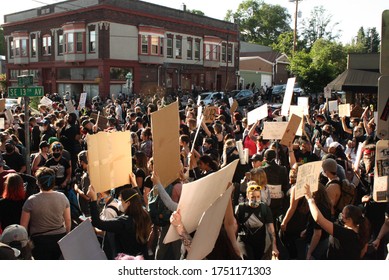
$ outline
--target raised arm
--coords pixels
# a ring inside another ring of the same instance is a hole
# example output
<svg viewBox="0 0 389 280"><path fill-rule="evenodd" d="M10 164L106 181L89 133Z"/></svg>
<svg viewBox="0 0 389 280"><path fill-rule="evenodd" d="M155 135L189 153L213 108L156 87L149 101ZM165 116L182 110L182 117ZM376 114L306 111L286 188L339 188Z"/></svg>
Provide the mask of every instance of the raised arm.
<svg viewBox="0 0 389 280"><path fill-rule="evenodd" d="M349 134L353 134L352 129L348 128L346 124L346 118L344 115L341 119L342 125L342 127L344 131L345 132Z"/></svg>
<svg viewBox="0 0 389 280"><path fill-rule="evenodd" d="M325 218L320 211L315 203L315 201L312 196L309 185L305 185L305 189L306 193L305 194L305 198L307 199L310 211L312 216L316 223L318 223L322 228L323 229L331 235L333 235L333 223Z"/></svg>
<svg viewBox="0 0 389 280"><path fill-rule="evenodd" d="M301 198L297 200L295 198L295 188L294 185L291 189L290 196L290 205L287 211L281 224L281 230L284 231L286 230L287 226L287 225L297 209L298 203Z"/></svg>

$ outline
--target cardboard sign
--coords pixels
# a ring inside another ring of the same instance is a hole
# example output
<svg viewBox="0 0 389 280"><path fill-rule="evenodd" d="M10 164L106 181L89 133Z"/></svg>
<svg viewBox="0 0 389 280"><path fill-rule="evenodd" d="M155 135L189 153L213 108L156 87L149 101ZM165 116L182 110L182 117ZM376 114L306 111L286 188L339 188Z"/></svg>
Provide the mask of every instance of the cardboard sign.
<svg viewBox="0 0 389 280"><path fill-rule="evenodd" d="M208 124L209 123L213 123L216 119L218 111L218 107L214 106L208 106L204 109L203 114L204 118L204 122Z"/></svg>
<svg viewBox="0 0 389 280"><path fill-rule="evenodd" d="M375 165L374 184L373 197L376 202L388 202L388 194L389 188L388 190L389 174L389 140L381 140L376 143Z"/></svg>
<svg viewBox="0 0 389 280"><path fill-rule="evenodd" d="M329 113L338 112L338 104L337 100L331 100L333 101L329 101L329 105L328 107Z"/></svg>
<svg viewBox="0 0 389 280"><path fill-rule="evenodd" d="M122 186L130 183L129 177L132 171L131 139L130 131L126 131L122 132L100 132L96 134L87 136L88 154L88 175L89 173L91 183L97 192L101 192Z"/></svg>
<svg viewBox="0 0 389 280"><path fill-rule="evenodd" d="M238 102L235 100L233 100L233 102L231 106L230 111L231 115L237 110L238 106Z"/></svg>
<svg viewBox="0 0 389 280"><path fill-rule="evenodd" d="M231 108L234 102L234 99L231 97L227 100L229 100L230 109Z"/></svg>
<svg viewBox="0 0 389 280"><path fill-rule="evenodd" d="M293 91L296 78L297 77L293 77L288 79L286 88L285 92L282 106L281 111L281 115L286 116L288 116L289 110L289 109L293 95Z"/></svg>
<svg viewBox="0 0 389 280"><path fill-rule="evenodd" d="M106 117L101 114L91 113L90 117L94 119L96 121L97 125L101 130L105 130L108 126L107 125L108 121L107 117Z"/></svg>
<svg viewBox="0 0 389 280"><path fill-rule="evenodd" d="M277 140L282 139L288 125L288 122L264 122L264 128L262 132L262 135L263 139L268 140Z"/></svg>
<svg viewBox="0 0 389 280"><path fill-rule="evenodd" d="M153 151L154 169L160 177L161 183L164 187L166 187L179 177L179 172L181 169L179 140L179 117L178 102L175 102L151 114L152 131L153 141Z"/></svg>
<svg viewBox="0 0 389 280"><path fill-rule="evenodd" d="M349 117L350 115L350 104L341 104L338 106L339 112L339 117L341 118L345 116L345 117Z"/></svg>
<svg viewBox="0 0 389 280"><path fill-rule="evenodd" d="M4 118L0 118L0 129L3 129L4 131L5 127L5 119Z"/></svg>
<svg viewBox="0 0 389 280"><path fill-rule="evenodd" d="M317 191L319 186L319 176L322 169L322 161L316 161L314 162L306 163L298 167L297 182L296 180L295 191L295 198L296 200L304 196L305 194L305 186L307 183L310 187L311 194Z"/></svg>
<svg viewBox="0 0 389 280"><path fill-rule="evenodd" d="M44 95L40 101L40 105L41 104L51 107L53 102L53 101L45 96Z"/></svg>
<svg viewBox="0 0 389 280"><path fill-rule="evenodd" d="M0 112L2 112L6 109L5 105L6 101L6 99L0 99Z"/></svg>
<svg viewBox="0 0 389 280"><path fill-rule="evenodd" d="M83 222L64 237L57 242L61 250L63 256L65 260L108 260L104 252L101 248L95 232L93 227L89 219L87 219Z"/></svg>
<svg viewBox="0 0 389 280"><path fill-rule="evenodd" d="M181 209L181 219L188 233L191 233L196 230L203 214L226 190L228 185L232 180L234 174L239 160L237 159L225 167L215 172L195 181L183 185L181 195L177 209ZM180 238L173 226L170 226L169 230L164 240L165 244L179 239Z"/></svg>
<svg viewBox="0 0 389 280"><path fill-rule="evenodd" d="M377 132L376 134L379 139L385 140L389 140L389 76L381 76L378 81L378 108L377 112L378 112L377 128Z"/></svg>
<svg viewBox="0 0 389 280"><path fill-rule="evenodd" d="M299 117L300 117L300 119L297 131L296 132L295 131L296 135L301 136L303 135L303 129L304 111L304 107L297 106L291 105L290 108L289 115L292 116L293 114ZM296 120L297 122L297 119Z"/></svg>
<svg viewBox="0 0 389 280"><path fill-rule="evenodd" d="M4 111L6 119L8 120L10 124L14 124L13 123L14 120L13 115L10 109L6 109L8 110L5 110L5 113Z"/></svg>
<svg viewBox="0 0 389 280"><path fill-rule="evenodd" d="M268 115L268 106L269 105L265 104L261 106L249 112L248 111L247 117L248 125L254 124L259 120L261 120L267 117Z"/></svg>
<svg viewBox="0 0 389 280"><path fill-rule="evenodd" d="M331 98L331 88L327 86L328 87L325 87L323 91L324 91L324 98Z"/></svg>
<svg viewBox="0 0 389 280"><path fill-rule="evenodd" d="M380 58L380 72L382 75L389 76L389 9L387 9L382 12L382 22L381 37Z"/></svg>
<svg viewBox="0 0 389 280"><path fill-rule="evenodd" d="M233 186L230 186L203 214L201 218L195 234L192 241L191 250L189 251L186 260L202 260L212 251L214 247L220 231L226 211L227 205L230 201L231 195L234 188Z"/></svg>
<svg viewBox="0 0 389 280"><path fill-rule="evenodd" d="M294 114L292 114L284 133L282 137L281 144L286 146L290 146L291 143L293 143L295 137L300 126L302 122L302 118L301 117Z"/></svg>
<svg viewBox="0 0 389 280"><path fill-rule="evenodd" d="M74 105L73 105L72 101L65 101L65 105L67 109L67 112L70 113L74 113L75 111Z"/></svg>
<svg viewBox="0 0 389 280"><path fill-rule="evenodd" d="M85 107L87 97L87 93L86 92L82 92L84 93L81 93L79 103L79 110L80 110Z"/></svg>
<svg viewBox="0 0 389 280"><path fill-rule="evenodd" d="M353 117L360 118L364 111L363 108L362 109L359 105L355 105L351 111L350 113L350 117Z"/></svg>
<svg viewBox="0 0 389 280"><path fill-rule="evenodd" d="M303 107L304 109L304 115L309 115L309 98L307 97L298 97L297 100L297 105Z"/></svg>

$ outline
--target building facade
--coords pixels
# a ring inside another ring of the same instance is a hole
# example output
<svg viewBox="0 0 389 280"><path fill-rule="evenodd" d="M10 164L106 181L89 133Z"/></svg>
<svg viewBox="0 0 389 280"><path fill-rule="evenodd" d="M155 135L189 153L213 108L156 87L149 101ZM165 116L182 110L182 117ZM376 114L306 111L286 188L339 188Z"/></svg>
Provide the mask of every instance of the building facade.
<svg viewBox="0 0 389 280"><path fill-rule="evenodd" d="M72 0L7 15L5 16L3 28L7 46L7 72L9 79L9 85L16 85L18 75L29 74L34 76L35 83L44 86L45 92L57 92L61 94L68 91L76 97L82 92L88 92L88 98L98 95L104 98L120 93L127 93L131 91L142 94L153 94L157 91L168 92L202 90L230 90L236 88L236 77L239 64L239 34L237 25L215 19L136 0L119 1L111 0ZM126 81L127 73L132 73L132 83Z"/></svg>

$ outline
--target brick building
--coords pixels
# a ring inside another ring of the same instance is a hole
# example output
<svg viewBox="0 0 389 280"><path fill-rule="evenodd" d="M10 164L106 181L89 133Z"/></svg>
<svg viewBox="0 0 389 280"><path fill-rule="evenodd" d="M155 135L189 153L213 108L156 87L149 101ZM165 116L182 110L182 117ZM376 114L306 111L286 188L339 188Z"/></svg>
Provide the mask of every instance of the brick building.
<svg viewBox="0 0 389 280"><path fill-rule="evenodd" d="M61 93L68 91L76 97L82 92L88 92L88 98L98 95L105 98L110 94L127 93L126 82L126 74L131 72L133 79L132 89L137 93L152 94L158 86L169 92L180 90L190 91L194 89L221 90L230 90L236 87L236 75L239 64L239 37L238 28L235 24L193 14L183 11L135 0L120 1L110 0L73 0L45 6L4 16L3 28L7 46L7 71L10 86L17 84L17 75L28 74L33 75L36 84L43 85L46 92L56 92Z"/></svg>

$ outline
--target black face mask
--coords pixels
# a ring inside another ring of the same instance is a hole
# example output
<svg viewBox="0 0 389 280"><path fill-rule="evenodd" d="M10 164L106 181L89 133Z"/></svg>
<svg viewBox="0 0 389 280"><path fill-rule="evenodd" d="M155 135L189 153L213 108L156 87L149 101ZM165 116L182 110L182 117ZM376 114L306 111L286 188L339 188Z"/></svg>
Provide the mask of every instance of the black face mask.
<svg viewBox="0 0 389 280"><path fill-rule="evenodd" d="M61 155L61 153L53 153L53 157L55 158L59 158Z"/></svg>
<svg viewBox="0 0 389 280"><path fill-rule="evenodd" d="M7 153L11 153L14 152L15 148L16 147L10 146L8 146L5 148Z"/></svg>

